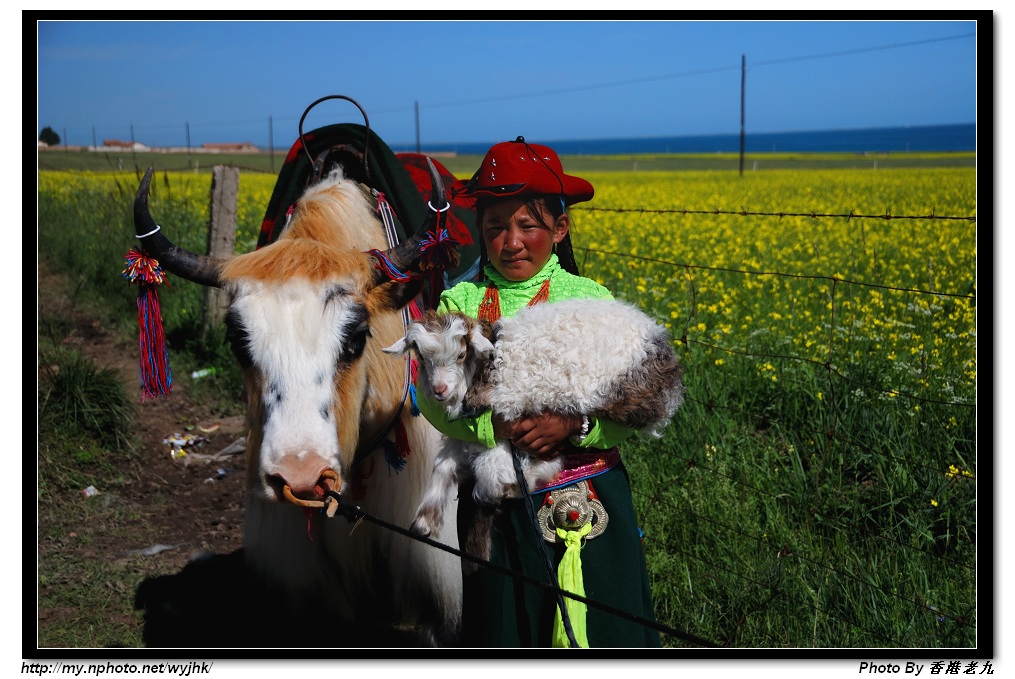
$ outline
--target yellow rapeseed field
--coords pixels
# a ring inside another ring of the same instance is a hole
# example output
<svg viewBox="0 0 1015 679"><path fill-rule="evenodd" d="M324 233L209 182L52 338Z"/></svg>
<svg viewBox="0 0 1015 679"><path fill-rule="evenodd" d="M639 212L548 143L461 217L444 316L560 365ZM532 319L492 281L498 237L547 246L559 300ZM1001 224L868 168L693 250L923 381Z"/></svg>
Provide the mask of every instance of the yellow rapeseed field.
<svg viewBox="0 0 1015 679"><path fill-rule="evenodd" d="M116 201L129 206L141 176L120 172L38 172L39 196L58 196L63 200L80 202L85 196L96 196L104 200ZM211 175L194 173L156 173L152 183L151 203L153 214L161 215L162 205L172 204L174 217L178 208L183 207L187 222L174 225L174 233L207 227L211 186ZM236 253L254 250L259 229L276 180L275 175L244 173L240 177L237 211ZM116 225L121 232L125 226Z"/></svg>
<svg viewBox="0 0 1015 679"><path fill-rule="evenodd" d="M976 182L974 169L810 170L737 174L701 172L647 173L603 173L589 176L597 191L589 209L576 206L574 241L585 274L656 315L679 337L730 350L760 353L773 350L819 363L829 361L841 370L865 353L873 352L896 366L898 387L967 402L972 399L976 373L976 225L974 220L936 217L975 217ZM882 218L696 214L701 211L882 216ZM780 377L770 361L756 361L760 373L776 382ZM727 361L721 350L712 359L719 367Z"/></svg>
<svg viewBox="0 0 1015 679"><path fill-rule="evenodd" d="M658 317L680 338L719 348L708 355L717 367L728 362L724 352L773 350L843 370L862 354L874 352L897 369L897 387L968 402L973 400L976 372L976 223L968 218L976 215L976 175L972 168L779 170L738 174L723 172L616 172L587 174L597 190L593 202L575 206L573 241L584 273ZM153 180L152 207L189 223L175 228L202 228L207 225L210 174L162 173ZM40 195L117 200L133 194L137 180L131 173L39 173ZM236 252L252 251L276 178L272 175L243 173L239 188ZM761 376L778 382L780 375L771 361L758 361L755 367ZM856 214L861 217L760 216L742 213Z"/></svg>

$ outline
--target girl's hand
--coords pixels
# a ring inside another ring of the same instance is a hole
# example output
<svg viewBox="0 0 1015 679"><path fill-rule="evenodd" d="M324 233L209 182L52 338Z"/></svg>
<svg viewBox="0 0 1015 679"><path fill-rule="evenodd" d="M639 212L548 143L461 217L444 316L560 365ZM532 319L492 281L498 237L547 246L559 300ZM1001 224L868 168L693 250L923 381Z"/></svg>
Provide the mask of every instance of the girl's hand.
<svg viewBox="0 0 1015 679"><path fill-rule="evenodd" d="M569 437L580 433L583 419L579 416L545 413L508 422L495 413L493 418L494 432L497 437L510 439L515 446L524 452L542 459L551 459L559 455L567 445Z"/></svg>

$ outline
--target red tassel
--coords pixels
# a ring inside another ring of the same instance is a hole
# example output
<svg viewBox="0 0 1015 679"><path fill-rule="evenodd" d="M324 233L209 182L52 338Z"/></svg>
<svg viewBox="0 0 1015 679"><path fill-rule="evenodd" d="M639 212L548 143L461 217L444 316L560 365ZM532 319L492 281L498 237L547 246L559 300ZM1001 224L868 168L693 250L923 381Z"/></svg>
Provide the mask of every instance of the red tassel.
<svg viewBox="0 0 1015 679"><path fill-rule="evenodd" d="M139 285L137 300L138 318L140 333L139 339L140 355L140 378L142 390L142 400L168 395L172 387L172 373L164 333L160 306L156 286L162 284L168 285L163 271L157 260L131 248L126 256L126 267L122 275L132 283Z"/></svg>
<svg viewBox="0 0 1015 679"><path fill-rule="evenodd" d="M403 460L409 456L411 452L408 440L408 434L404 424L401 419L398 419L395 426L395 442L396 452L399 458Z"/></svg>
<svg viewBox="0 0 1015 679"><path fill-rule="evenodd" d="M439 303L441 294L444 290L444 279L443 272L435 270L431 270L428 275L428 283L425 289L425 304L428 309L435 309Z"/></svg>

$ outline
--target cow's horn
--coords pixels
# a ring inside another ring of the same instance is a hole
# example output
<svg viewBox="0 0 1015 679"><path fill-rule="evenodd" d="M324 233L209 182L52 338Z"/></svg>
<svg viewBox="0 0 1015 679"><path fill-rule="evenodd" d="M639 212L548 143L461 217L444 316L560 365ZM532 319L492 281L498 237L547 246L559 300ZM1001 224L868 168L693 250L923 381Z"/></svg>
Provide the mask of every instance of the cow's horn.
<svg viewBox="0 0 1015 679"><path fill-rule="evenodd" d="M441 176L431 160L428 156L426 160L430 171L432 191L428 205L428 213L422 224L415 234L403 242L385 252L388 259L400 272L418 272L418 265L420 257L420 244L428 232L434 230L438 223L439 215L450 207L445 193L445 189ZM385 274L378 269L377 275L379 283L387 279Z"/></svg>
<svg viewBox="0 0 1015 679"><path fill-rule="evenodd" d="M153 170L150 166L141 180L134 202L134 216L135 232L146 254L158 260L164 270L196 283L220 288L219 273L222 261L217 258L193 253L178 247L162 234L161 229L155 222L150 213L148 205L148 198Z"/></svg>
<svg viewBox="0 0 1015 679"><path fill-rule="evenodd" d="M432 195L429 203L431 211L438 212L446 210L449 206L442 179L436 167L430 158L426 156L426 161L431 174L432 186Z"/></svg>

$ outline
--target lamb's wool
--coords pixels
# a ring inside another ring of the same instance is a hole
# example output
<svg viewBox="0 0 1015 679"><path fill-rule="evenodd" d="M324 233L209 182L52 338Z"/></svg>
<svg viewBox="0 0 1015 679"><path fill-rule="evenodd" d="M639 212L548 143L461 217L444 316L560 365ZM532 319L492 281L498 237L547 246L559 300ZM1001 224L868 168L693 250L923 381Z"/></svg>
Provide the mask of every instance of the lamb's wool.
<svg viewBox="0 0 1015 679"><path fill-rule="evenodd" d="M469 408L491 408L509 420L543 412L590 415L658 435L684 400L680 368L668 332L635 307L615 300L578 299L529 307L491 326L463 314L429 315L409 328L404 339L384 350L390 353L416 352L421 367L419 384L454 417L468 413ZM426 536L443 523L442 511L450 492L470 474L475 478L474 497L478 504L494 505L504 498L520 496L509 442L501 441L492 449L446 437L434 466L432 482L413 523L413 530ZM560 469L560 459L546 461L522 456L524 478L530 487L551 479Z"/></svg>
<svg viewBox="0 0 1015 679"><path fill-rule="evenodd" d="M509 420L528 414L549 411L605 417L637 429L659 434L683 400L681 373L668 332L637 308L616 300L578 299L523 308L514 316L497 322L493 382L488 399L489 406Z"/></svg>

